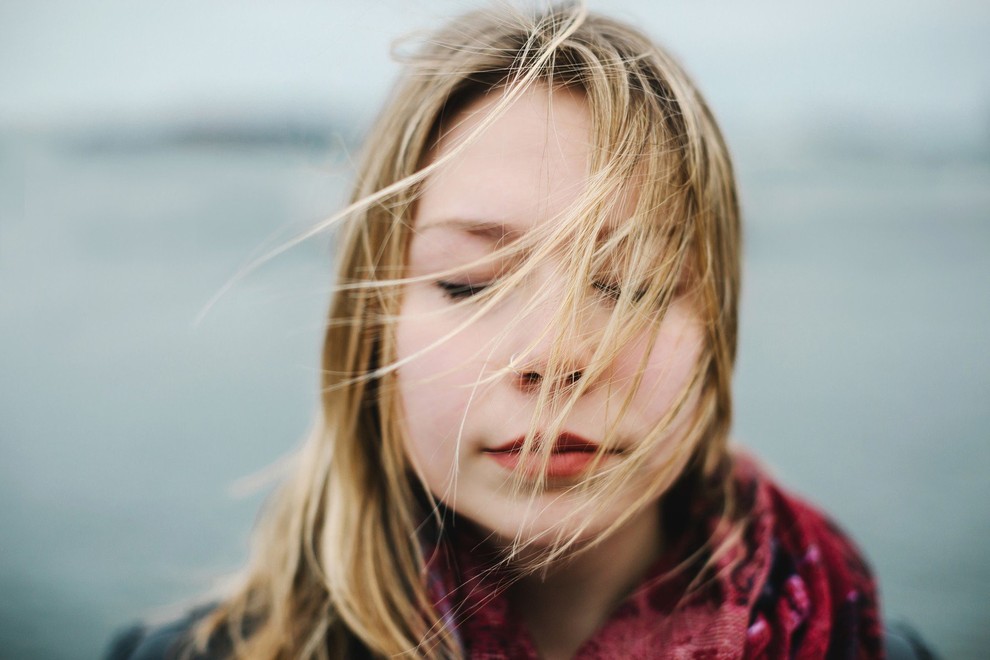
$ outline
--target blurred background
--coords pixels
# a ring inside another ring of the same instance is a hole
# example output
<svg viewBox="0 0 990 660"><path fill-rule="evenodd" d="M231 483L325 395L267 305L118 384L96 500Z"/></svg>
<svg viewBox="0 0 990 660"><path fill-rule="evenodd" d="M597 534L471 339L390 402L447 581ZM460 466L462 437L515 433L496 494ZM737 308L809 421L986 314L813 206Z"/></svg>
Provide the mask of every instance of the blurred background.
<svg viewBox="0 0 990 660"><path fill-rule="evenodd" d="M0 0L0 658L91 658L99 655L114 628L193 599L246 560L248 534L263 494L242 495L244 480L296 446L315 408L321 323L332 271L328 238L309 240L244 277L197 323L207 304L241 265L337 209L346 193L353 155L399 69L389 57L392 40L477 4L434 0L343 1L283 0L58 1ZM590 6L636 22L679 55L706 93L735 155L747 225L745 275L735 437L769 463L783 483L829 510L859 542L879 574L887 616L909 620L947 658L981 658L990 644L990 442L990 356L986 336L990 321L990 6L981 0L837 0L829 3L592 0Z"/></svg>

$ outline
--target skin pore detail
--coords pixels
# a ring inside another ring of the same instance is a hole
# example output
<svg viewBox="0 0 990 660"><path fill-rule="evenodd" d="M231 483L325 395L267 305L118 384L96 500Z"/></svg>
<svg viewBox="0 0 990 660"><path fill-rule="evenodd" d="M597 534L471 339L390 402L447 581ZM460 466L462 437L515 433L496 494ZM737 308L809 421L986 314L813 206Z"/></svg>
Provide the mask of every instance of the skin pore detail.
<svg viewBox="0 0 990 660"><path fill-rule="evenodd" d="M592 470L608 470L630 457L673 409L693 380L703 344L702 324L687 298L673 300L654 335L634 336L622 346L570 407L558 437L538 440L554 444L544 461L525 463L514 453L537 419L538 385L552 358L564 361L570 385L584 377L597 342L623 292L621 274L604 272L586 282L587 302L575 318L575 341L555 347L557 310L573 289L562 256L553 254L531 265L526 277L487 308L485 291L502 277L510 277L516 264L500 256L502 246L559 231L567 210L587 186L591 127L588 106L581 94L537 85L523 94L481 133L460 144L490 112L496 99L486 95L471 103L435 147L433 157L442 157L457 144L458 153L425 182L413 219L401 306L394 330L397 362L396 382L403 411L406 454L427 489L447 506L489 534L492 543L509 548L521 540L535 552L555 539L576 534L590 542L622 515L630 518L593 548L517 580L510 593L545 658L569 657L631 589L663 550L659 494L642 503L659 471L687 460L676 451L691 416L693 399L689 399L653 454L604 503L590 500L589 490L573 487ZM540 477L541 489L514 488L521 469ZM606 436L616 449L591 462L580 454L605 443ZM630 294L635 302L641 295L634 286Z"/></svg>

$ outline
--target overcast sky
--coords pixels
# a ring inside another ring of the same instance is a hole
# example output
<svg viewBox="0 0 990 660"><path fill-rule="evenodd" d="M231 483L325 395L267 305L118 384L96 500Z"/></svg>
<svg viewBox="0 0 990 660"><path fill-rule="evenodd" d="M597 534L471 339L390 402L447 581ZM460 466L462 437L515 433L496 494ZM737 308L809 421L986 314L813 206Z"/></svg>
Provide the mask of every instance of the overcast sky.
<svg viewBox="0 0 990 660"><path fill-rule="evenodd" d="M0 128L71 126L110 121L160 122L204 114L218 116L297 112L305 116L326 111L331 116L365 113L380 101L398 68L389 59L390 41L414 29L433 26L444 17L480 3L461 0L90 0L0 0ZM969 132L990 132L990 5L983 0L836 0L815 4L765 0L742 2L704 0L590 0L592 8L634 20L675 51L695 75L723 120L783 122L828 114L909 128L942 124Z"/></svg>

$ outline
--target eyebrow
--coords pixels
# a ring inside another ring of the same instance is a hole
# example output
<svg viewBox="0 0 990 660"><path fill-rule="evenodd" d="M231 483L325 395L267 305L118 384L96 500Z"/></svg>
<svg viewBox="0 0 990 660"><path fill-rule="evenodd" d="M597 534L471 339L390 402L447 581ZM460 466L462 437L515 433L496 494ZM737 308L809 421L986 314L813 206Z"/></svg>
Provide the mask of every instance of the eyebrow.
<svg viewBox="0 0 990 660"><path fill-rule="evenodd" d="M424 232L435 229L451 229L494 242L502 242L509 238L517 238L525 232L517 228L498 221L477 219L451 218L436 222L432 222L422 227L419 231Z"/></svg>

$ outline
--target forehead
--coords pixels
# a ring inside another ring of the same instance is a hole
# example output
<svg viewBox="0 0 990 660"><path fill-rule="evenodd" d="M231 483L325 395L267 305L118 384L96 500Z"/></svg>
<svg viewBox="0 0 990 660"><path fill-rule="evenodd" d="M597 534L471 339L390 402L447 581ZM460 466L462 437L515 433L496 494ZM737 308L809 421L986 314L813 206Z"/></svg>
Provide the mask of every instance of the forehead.
<svg viewBox="0 0 990 660"><path fill-rule="evenodd" d="M503 99L503 90L497 89L469 104L459 113L445 122L444 131L430 155L432 161L448 158L426 181L417 205L414 221L418 235L427 229L458 231L496 240L527 231L536 225L561 217L587 189L593 142L591 116L586 100L580 92L538 85L524 92L499 114L492 114Z"/></svg>

